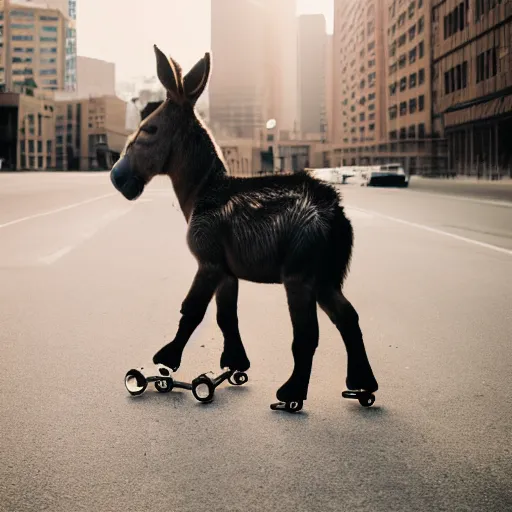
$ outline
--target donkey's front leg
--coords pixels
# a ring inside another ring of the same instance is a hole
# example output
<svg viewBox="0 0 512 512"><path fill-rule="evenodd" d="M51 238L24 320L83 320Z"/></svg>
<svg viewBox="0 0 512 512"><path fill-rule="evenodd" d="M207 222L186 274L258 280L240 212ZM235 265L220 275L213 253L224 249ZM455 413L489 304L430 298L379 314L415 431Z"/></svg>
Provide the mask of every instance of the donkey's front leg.
<svg viewBox="0 0 512 512"><path fill-rule="evenodd" d="M306 400L309 384L314 354L318 345L319 333L316 305L316 295L313 283L302 277L294 276L284 279L284 285L286 290L289 309L293 327L293 336L292 351L294 359L294 367L291 377L277 392L277 399L283 402L290 402Z"/></svg>
<svg viewBox="0 0 512 512"><path fill-rule="evenodd" d="M200 266L196 274L191 287L183 303L180 311L182 315L177 333L173 341L166 345L155 354L153 358L153 364L162 364L176 371L180 366L183 351L188 341L195 330L203 319L209 304L217 287L222 280L223 276L223 272L216 267L208 266Z"/></svg>
<svg viewBox="0 0 512 512"><path fill-rule="evenodd" d="M238 279L232 276L226 276L222 281L216 292L217 316L217 322L224 336L224 348L220 362L220 367L243 372L247 371L250 366L250 362L246 354L241 338L239 330L237 312L238 290Z"/></svg>

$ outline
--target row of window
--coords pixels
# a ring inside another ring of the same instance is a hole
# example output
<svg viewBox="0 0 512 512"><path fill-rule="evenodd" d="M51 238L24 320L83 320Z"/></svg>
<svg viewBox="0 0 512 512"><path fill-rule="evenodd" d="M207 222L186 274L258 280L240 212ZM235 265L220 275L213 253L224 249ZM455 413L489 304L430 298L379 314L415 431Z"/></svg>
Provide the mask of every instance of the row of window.
<svg viewBox="0 0 512 512"><path fill-rule="evenodd" d="M479 83L497 75L498 70L497 53L496 48L492 48L477 55L476 60L476 83ZM444 74L444 88L445 94L450 94L461 89L465 89L468 85L468 61L465 61L447 70Z"/></svg>
<svg viewBox="0 0 512 512"><path fill-rule="evenodd" d="M411 98L408 103L407 101L400 102L399 109L399 113L401 117L407 115L407 113L413 114L418 111L420 112L424 111L425 105L425 100L424 95L421 95L417 98ZM394 105L389 108L389 119L392 120L397 118L398 114L398 109L397 105Z"/></svg>
<svg viewBox="0 0 512 512"><path fill-rule="evenodd" d="M16 53L28 53L33 54L34 52L34 48L30 47L13 47L13 52ZM39 49L40 53L44 53L45 54L50 53L54 54L58 52L56 47L44 47Z"/></svg>
<svg viewBox="0 0 512 512"><path fill-rule="evenodd" d="M444 17L444 38L445 40L455 34L459 31L463 31L469 24L469 0L464 0L457 5L453 10ZM502 3L502 0L474 0L475 4L474 8L475 12L475 22L479 21L481 17L488 13L498 5Z"/></svg>
<svg viewBox="0 0 512 512"><path fill-rule="evenodd" d="M12 35L12 40L15 41L33 41L34 39L32 35ZM57 37L44 36L40 36L40 42L57 42Z"/></svg>
<svg viewBox="0 0 512 512"><path fill-rule="evenodd" d="M23 69L19 68L20 69L15 69L12 71L13 75L32 75L33 73L33 69L31 68L27 68L27 67ZM54 69L46 69L40 70L39 74L42 75L56 75L57 73L57 69L53 68Z"/></svg>
<svg viewBox="0 0 512 512"><path fill-rule="evenodd" d="M411 125L407 128L402 126L399 131L393 130L389 132L389 140L397 140L399 136L400 140L413 139L417 138L421 139L425 138L426 132L424 123L421 123L417 125Z"/></svg>
<svg viewBox="0 0 512 512"><path fill-rule="evenodd" d="M397 69L403 69L407 64L407 59L410 65L417 61L415 59L421 59L425 56L425 52L424 41L421 41L418 45L411 49L408 54L404 53L400 55L399 59L389 66L389 75L396 73Z"/></svg>
<svg viewBox="0 0 512 512"><path fill-rule="evenodd" d="M406 76L401 78L399 84L396 81L389 85L389 96L395 96L398 85L401 93L407 89L407 84L409 81L409 89L415 88L418 85L422 85L425 81L425 68L421 68L417 73L415 72L411 74L407 78Z"/></svg>
<svg viewBox="0 0 512 512"><path fill-rule="evenodd" d="M28 153L35 153L35 141L33 140L28 140ZM51 154L52 153L53 141L51 140L47 140L46 143L46 150L47 154ZM37 152L39 153L43 153L43 142L41 141L37 141ZM25 145L22 141L21 144L21 152L24 153L25 151Z"/></svg>
<svg viewBox="0 0 512 512"><path fill-rule="evenodd" d="M423 33L425 26L425 18L423 15L420 19L419 17L417 24L414 24L409 31L410 33L412 28L414 28L413 32L419 34ZM396 24L393 24L388 30L388 34L391 40L392 39L393 39L397 30ZM401 37L405 37L405 32Z"/></svg>
<svg viewBox="0 0 512 512"><path fill-rule="evenodd" d="M32 24L14 23L10 25L11 29L17 29L21 30L30 29L34 29L36 25ZM41 29L44 32L57 32L58 28L57 26L42 26Z"/></svg>
<svg viewBox="0 0 512 512"><path fill-rule="evenodd" d="M414 0L412 1L411 1L408 7L407 12L410 20L414 15L415 10L416 6L416 1ZM392 4L390 5L388 9L390 19L394 17L396 13L396 0L394 0ZM423 7L423 0L418 0L418 4L417 8L420 9ZM405 12L403 12L400 16L400 18L405 18ZM404 2L401 0L400 5Z"/></svg>

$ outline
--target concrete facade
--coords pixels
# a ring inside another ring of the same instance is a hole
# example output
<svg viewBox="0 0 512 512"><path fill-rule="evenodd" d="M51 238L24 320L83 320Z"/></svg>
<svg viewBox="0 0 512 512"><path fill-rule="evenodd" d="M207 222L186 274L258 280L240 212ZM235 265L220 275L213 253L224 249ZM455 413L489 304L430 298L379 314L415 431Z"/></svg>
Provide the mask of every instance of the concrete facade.
<svg viewBox="0 0 512 512"><path fill-rule="evenodd" d="M462 2L453 0L437 1L433 1L433 106L435 129L443 133L447 140L449 157L449 169L460 174L497 177L505 175L512 176L512 150L510 146L510 135L512 128L512 1L504 0Z"/></svg>
<svg viewBox="0 0 512 512"><path fill-rule="evenodd" d="M325 116L326 92L326 67L327 41L325 17L321 14L298 16L298 101L299 124L301 135L314 134L320 137L320 134L325 134L326 128Z"/></svg>
<svg viewBox="0 0 512 512"><path fill-rule="evenodd" d="M100 59L78 56L77 59L77 91L79 96L116 96L115 70L115 64Z"/></svg>
<svg viewBox="0 0 512 512"><path fill-rule="evenodd" d="M212 3L211 20L212 73L209 85L209 113L212 130L219 135L230 137L256 139L269 118L276 119L281 130L289 132L295 129L297 84L296 61L296 0L282 0L278 2L271 0L218 0Z"/></svg>
<svg viewBox="0 0 512 512"><path fill-rule="evenodd" d="M115 96L102 96L79 99L56 101L56 167L68 170L108 169L114 164L123 148L127 137L132 132L126 128L126 121L127 107L126 102Z"/></svg>

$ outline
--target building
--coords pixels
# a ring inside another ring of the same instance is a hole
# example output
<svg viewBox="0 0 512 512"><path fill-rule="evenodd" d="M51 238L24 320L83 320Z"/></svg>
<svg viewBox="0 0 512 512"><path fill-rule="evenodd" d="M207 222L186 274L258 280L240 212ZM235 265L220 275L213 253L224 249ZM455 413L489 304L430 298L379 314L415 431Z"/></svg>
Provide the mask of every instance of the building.
<svg viewBox="0 0 512 512"><path fill-rule="evenodd" d="M3 2L3 8L0 12L0 29L3 46L0 53L0 90L8 91L35 90L58 90L64 88L65 78L66 33L68 24L66 16L58 9L48 8L47 4L24 0L11 1Z"/></svg>
<svg viewBox="0 0 512 512"><path fill-rule="evenodd" d="M384 8L384 0L371 0L364 2L357 0L335 0L334 11L333 54L333 138L334 152L331 165L351 165L373 163L385 158L386 147L382 145L387 139L386 106L386 90L387 86L384 38L385 25Z"/></svg>
<svg viewBox="0 0 512 512"><path fill-rule="evenodd" d="M115 68L115 64L110 62L105 61L98 59L81 56L78 56L76 61L77 81L77 92L79 96L116 96Z"/></svg>
<svg viewBox="0 0 512 512"><path fill-rule="evenodd" d="M324 119L326 127L326 140L328 143L332 143L334 135L333 122L333 110L334 104L333 100L334 90L333 84L334 76L333 71L334 73L333 61L334 57L333 52L333 35L326 35L325 74L325 112Z"/></svg>
<svg viewBox="0 0 512 512"><path fill-rule="evenodd" d="M277 2L268 0L268 19L271 28L267 31L267 36L271 42L269 58L270 68L269 67L270 79L269 83L271 98L267 110L268 119L275 119L277 124L279 137L285 140L295 136L298 129L298 47L297 43L298 31L298 19L296 15L297 6L295 0L281 0Z"/></svg>
<svg viewBox="0 0 512 512"><path fill-rule="evenodd" d="M322 14L300 15L298 21L298 86L299 102L298 106L300 131L303 137L314 133L319 139L325 130L325 95L326 65L325 60L327 39L325 18Z"/></svg>
<svg viewBox="0 0 512 512"><path fill-rule="evenodd" d="M389 159L399 162L411 173L431 174L444 167L442 160L443 143L439 139L439 133L434 132L432 128L431 61L432 50L431 0L388 0L386 5L387 25L387 37L385 49L387 68L387 81L386 85L387 97L387 136L389 153Z"/></svg>
<svg viewBox="0 0 512 512"><path fill-rule="evenodd" d="M433 108L435 129L443 133L447 141L449 158L448 167L450 171L468 175L485 176L512 175L512 151L510 140L512 125L512 3L508 0L465 0L433 0Z"/></svg>
<svg viewBox="0 0 512 512"><path fill-rule="evenodd" d="M55 102L56 122L55 134L56 156L56 166L61 169L72 170L108 169L116 162L125 144L127 136L132 132L126 128L127 103L115 96L94 97L70 99Z"/></svg>
<svg viewBox="0 0 512 512"><path fill-rule="evenodd" d="M210 121L213 132L233 137L253 139L258 137L267 120L271 118L278 120L280 129L290 131L294 129L294 119L296 87L296 11L295 0L282 0L278 3L273 0L217 0L212 2L211 21L212 74L209 84L209 107Z"/></svg>
<svg viewBox="0 0 512 512"><path fill-rule="evenodd" d="M10 92L0 93L0 158L4 161L2 168L16 170L28 168L42 170L50 169L55 167L55 116L54 101L48 93L44 95L35 94L31 96Z"/></svg>
<svg viewBox="0 0 512 512"><path fill-rule="evenodd" d="M76 22L76 0L66 0L68 4L68 25L66 33L66 44L65 89L68 91L77 91L77 45Z"/></svg>

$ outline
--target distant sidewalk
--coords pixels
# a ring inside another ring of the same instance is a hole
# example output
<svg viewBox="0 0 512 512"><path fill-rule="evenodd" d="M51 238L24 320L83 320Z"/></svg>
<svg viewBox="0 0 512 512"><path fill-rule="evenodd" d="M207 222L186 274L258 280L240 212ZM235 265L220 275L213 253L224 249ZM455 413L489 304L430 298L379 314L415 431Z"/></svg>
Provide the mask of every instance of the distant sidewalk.
<svg viewBox="0 0 512 512"><path fill-rule="evenodd" d="M500 180L493 181L475 178L459 177L453 179L439 178L425 178L416 176L412 176L410 181L409 188L416 191L420 191L451 195L455 195L494 200L512 202L512 178L504 178Z"/></svg>

